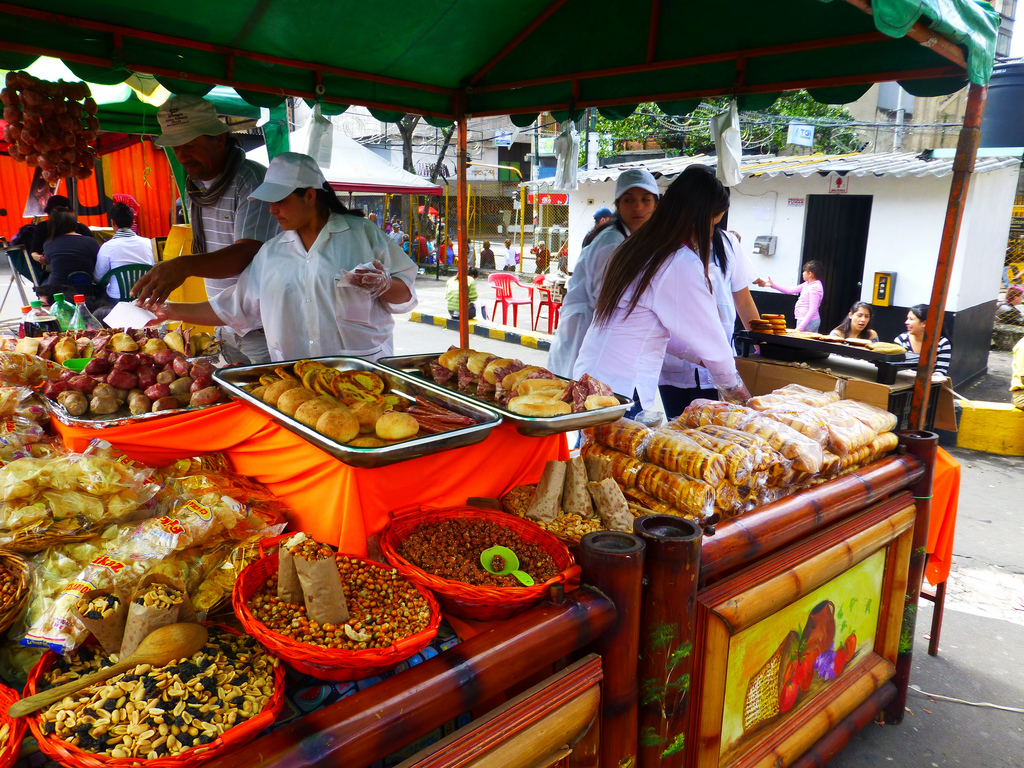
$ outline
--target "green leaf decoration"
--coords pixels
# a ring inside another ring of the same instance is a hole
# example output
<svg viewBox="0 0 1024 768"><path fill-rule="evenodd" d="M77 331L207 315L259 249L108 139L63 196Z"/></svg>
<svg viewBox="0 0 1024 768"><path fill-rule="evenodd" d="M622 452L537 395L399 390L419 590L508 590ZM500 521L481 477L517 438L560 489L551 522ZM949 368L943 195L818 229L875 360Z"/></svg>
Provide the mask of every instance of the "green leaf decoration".
<svg viewBox="0 0 1024 768"><path fill-rule="evenodd" d="M645 706L653 704L664 706L666 690L656 679L647 679L640 682L640 706Z"/></svg>
<svg viewBox="0 0 1024 768"><path fill-rule="evenodd" d="M684 749L685 741L685 732L676 736L668 747L663 751L662 756L664 758L677 754Z"/></svg>
<svg viewBox="0 0 1024 768"><path fill-rule="evenodd" d="M904 612L898 651L900 654L912 652L913 648L914 635L916 623L916 616L917 606L909 603L904 606Z"/></svg>
<svg viewBox="0 0 1024 768"><path fill-rule="evenodd" d="M667 666L669 670L673 669L691 655L693 647L692 643L688 641L680 645L677 649L673 651L669 658Z"/></svg>
<svg viewBox="0 0 1024 768"><path fill-rule="evenodd" d="M666 691L673 690L684 693L689 690L690 682L690 674L684 674L676 681L667 685L666 687Z"/></svg>
<svg viewBox="0 0 1024 768"><path fill-rule="evenodd" d="M640 731L638 738L638 746L645 747L657 747L664 743L662 739L653 727L648 727Z"/></svg>
<svg viewBox="0 0 1024 768"><path fill-rule="evenodd" d="M649 643L653 649L664 649L670 646L675 639L676 631L676 627L671 623L666 623L657 624L652 630L649 639Z"/></svg>

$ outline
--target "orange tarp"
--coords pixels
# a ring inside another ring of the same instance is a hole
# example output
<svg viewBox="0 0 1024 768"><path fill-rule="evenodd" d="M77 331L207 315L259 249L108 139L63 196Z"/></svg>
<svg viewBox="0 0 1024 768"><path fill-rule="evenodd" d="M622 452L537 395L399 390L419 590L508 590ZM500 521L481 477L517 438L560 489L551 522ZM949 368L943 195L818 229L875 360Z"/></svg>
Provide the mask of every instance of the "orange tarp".
<svg viewBox="0 0 1024 768"><path fill-rule="evenodd" d="M943 582L948 578L952 559L955 529L958 507L961 468L959 464L950 454L940 447L937 452L933 478L933 490L927 547L928 561L925 574L927 579L933 586Z"/></svg>
<svg viewBox="0 0 1024 768"><path fill-rule="evenodd" d="M307 531L320 541L335 543L342 552L366 554L366 538L380 532L389 520L390 511L415 507L434 508L463 505L468 497L496 497L518 485L537 482L547 460L568 458L567 442L562 434L543 438L524 437L507 425L499 425L483 443L374 469L358 469L347 466L243 404L235 403L191 413L100 430L69 427L53 421L69 450L82 451L93 438L101 437L137 461L156 467L198 453L224 452L237 472L260 481L293 510L288 528Z"/></svg>

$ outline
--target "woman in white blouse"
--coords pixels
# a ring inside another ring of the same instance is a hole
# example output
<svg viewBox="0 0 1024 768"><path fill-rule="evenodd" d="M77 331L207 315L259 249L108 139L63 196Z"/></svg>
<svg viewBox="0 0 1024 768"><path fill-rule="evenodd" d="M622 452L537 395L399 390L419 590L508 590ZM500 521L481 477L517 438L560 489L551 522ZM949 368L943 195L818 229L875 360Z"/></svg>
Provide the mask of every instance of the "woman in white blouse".
<svg viewBox="0 0 1024 768"><path fill-rule="evenodd" d="M587 333L574 369L576 378L586 373L610 385L615 392L634 396L642 408L655 405L659 378L666 353L706 366L717 388L727 399L743 403L750 397L737 371L732 349L722 325L709 274L713 228L729 208L729 199L724 188L707 166L689 166L669 187L646 225L621 244L609 264L597 303L595 322Z"/></svg>
<svg viewBox="0 0 1024 768"><path fill-rule="evenodd" d="M320 356L350 355L373 359L393 353L394 314L410 311L417 303L414 289L417 267L375 224L347 210L329 187L312 157L297 153L281 153L270 164L263 184L255 190L250 198L267 201L283 232L265 243L235 284L205 303L167 303L153 310L160 319L178 320L201 325L228 325L237 330L263 326L273 361Z"/></svg>

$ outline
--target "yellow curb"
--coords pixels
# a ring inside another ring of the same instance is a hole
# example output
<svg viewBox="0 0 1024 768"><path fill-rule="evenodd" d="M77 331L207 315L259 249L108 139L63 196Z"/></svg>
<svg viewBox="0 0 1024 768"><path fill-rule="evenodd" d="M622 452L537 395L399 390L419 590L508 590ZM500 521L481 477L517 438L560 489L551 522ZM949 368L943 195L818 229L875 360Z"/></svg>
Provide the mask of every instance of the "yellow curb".
<svg viewBox="0 0 1024 768"><path fill-rule="evenodd" d="M962 412L957 435L957 447L1010 456L1024 456L1024 412L1010 404L979 401L961 401Z"/></svg>
<svg viewBox="0 0 1024 768"><path fill-rule="evenodd" d="M489 338L504 341L506 337L506 332L502 330L492 328L488 330L488 334Z"/></svg>
<svg viewBox="0 0 1024 768"><path fill-rule="evenodd" d="M416 323L422 322L422 312L412 312L409 318L411 322L418 322Z"/></svg>
<svg viewBox="0 0 1024 768"><path fill-rule="evenodd" d="M447 318L439 316L433 316L433 324L436 326L447 327Z"/></svg>
<svg viewBox="0 0 1024 768"><path fill-rule="evenodd" d="M520 341L521 345L532 348L537 349L538 347L538 338L536 337L524 335L520 337Z"/></svg>

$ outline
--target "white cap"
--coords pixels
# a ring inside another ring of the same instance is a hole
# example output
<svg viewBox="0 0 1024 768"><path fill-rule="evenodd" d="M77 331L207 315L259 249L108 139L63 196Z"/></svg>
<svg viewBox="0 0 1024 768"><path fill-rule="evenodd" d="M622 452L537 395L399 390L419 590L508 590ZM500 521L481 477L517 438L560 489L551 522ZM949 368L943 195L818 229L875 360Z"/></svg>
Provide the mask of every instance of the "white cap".
<svg viewBox="0 0 1024 768"><path fill-rule="evenodd" d="M175 147L185 144L202 135L216 136L229 132L228 126L219 119L212 103L198 96L192 95L176 95L168 99L158 110L157 118L162 130L162 135L155 140L155 144L160 147Z"/></svg>
<svg viewBox="0 0 1024 768"><path fill-rule="evenodd" d="M269 202L279 202L297 189L312 187L317 189L322 188L326 180L313 158L306 154L291 152L285 152L278 155L271 161L262 184L253 191L249 198Z"/></svg>
<svg viewBox="0 0 1024 768"><path fill-rule="evenodd" d="M655 195L660 195L657 183L655 179L651 173L642 169L630 169L622 172L617 179L615 188L614 197L616 201L629 189L636 187L640 188Z"/></svg>

